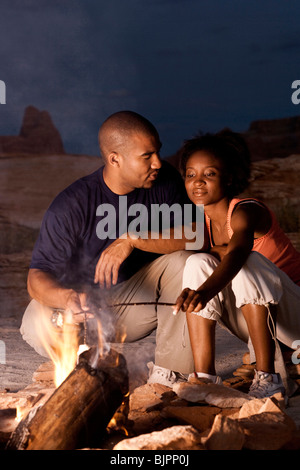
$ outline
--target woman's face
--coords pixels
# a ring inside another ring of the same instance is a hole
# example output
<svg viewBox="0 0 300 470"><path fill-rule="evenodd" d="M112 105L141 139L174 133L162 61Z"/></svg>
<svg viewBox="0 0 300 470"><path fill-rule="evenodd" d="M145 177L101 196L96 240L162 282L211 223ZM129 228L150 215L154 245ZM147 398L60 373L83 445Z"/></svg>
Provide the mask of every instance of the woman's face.
<svg viewBox="0 0 300 470"><path fill-rule="evenodd" d="M193 153L188 159L186 164L185 181L185 185L188 196L194 204L203 204L204 206L214 204L227 196L225 191L226 187L226 184L223 166L219 159L204 150Z"/></svg>

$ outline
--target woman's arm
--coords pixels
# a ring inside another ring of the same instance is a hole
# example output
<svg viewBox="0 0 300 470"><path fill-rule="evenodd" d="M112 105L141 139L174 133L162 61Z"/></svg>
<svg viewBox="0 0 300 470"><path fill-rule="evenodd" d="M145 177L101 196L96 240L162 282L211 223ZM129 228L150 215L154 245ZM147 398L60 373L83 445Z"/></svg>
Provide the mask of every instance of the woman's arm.
<svg viewBox="0 0 300 470"><path fill-rule="evenodd" d="M257 206L248 204L237 208L232 216L231 223L233 234L227 247L220 263L212 274L196 291L188 288L185 288L177 299L174 310L175 315L181 309L186 312L198 312L204 308L207 302L228 285L244 265L253 247L253 243L257 225L259 224ZM261 207L258 212L261 214Z"/></svg>

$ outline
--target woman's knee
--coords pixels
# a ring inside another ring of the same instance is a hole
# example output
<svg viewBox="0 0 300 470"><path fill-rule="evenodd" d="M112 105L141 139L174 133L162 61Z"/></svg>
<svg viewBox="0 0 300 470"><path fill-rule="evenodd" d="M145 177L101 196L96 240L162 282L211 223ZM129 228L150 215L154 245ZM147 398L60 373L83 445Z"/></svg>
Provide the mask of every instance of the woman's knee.
<svg viewBox="0 0 300 470"><path fill-rule="evenodd" d="M282 287L280 278L278 275L276 266L269 260L259 253L252 251L248 257L244 265L232 281L232 289L236 297L236 301L238 308L242 305L250 303L252 304L265 305L274 303L278 303L282 295Z"/></svg>
<svg viewBox="0 0 300 470"><path fill-rule="evenodd" d="M196 253L194 254L189 256L185 264L186 269L197 270L201 269L208 270L206 269L213 270L218 266L219 262L215 257L207 253Z"/></svg>

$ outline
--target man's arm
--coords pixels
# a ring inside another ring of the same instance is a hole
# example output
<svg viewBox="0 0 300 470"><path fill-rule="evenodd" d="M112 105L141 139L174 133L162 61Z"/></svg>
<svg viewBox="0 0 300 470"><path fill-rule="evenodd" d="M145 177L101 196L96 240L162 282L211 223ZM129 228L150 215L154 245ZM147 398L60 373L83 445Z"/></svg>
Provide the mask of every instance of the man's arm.
<svg viewBox="0 0 300 470"><path fill-rule="evenodd" d="M29 295L40 303L53 308L59 308L65 310L70 309L74 315L74 321L78 322L83 321L84 316L82 312L88 309L86 302L86 294L82 293L78 293L72 289L69 289L62 287L52 274L38 269L30 269L28 274L27 285Z"/></svg>
<svg viewBox="0 0 300 470"><path fill-rule="evenodd" d="M117 283L119 269L124 260L130 255L135 248L144 251L161 254L168 254L175 251L186 250L187 245L195 242L196 236L192 239L186 237L184 227L182 227L181 236L175 235L179 238L175 238L174 229L171 229L169 238L163 238L163 234L159 233L157 238L151 238L151 232L148 237L132 237L127 233L116 240L102 253L97 263L95 271L94 282L99 284L100 288L109 288ZM209 245L207 233L204 229L204 241L203 246L197 251L209 251ZM195 233L195 222L191 227Z"/></svg>

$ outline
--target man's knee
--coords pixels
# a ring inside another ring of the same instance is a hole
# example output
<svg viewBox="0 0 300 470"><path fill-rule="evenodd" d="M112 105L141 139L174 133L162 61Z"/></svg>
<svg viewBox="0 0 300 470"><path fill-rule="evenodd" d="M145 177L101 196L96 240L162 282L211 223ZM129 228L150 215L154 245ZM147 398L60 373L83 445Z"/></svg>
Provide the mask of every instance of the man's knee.
<svg viewBox="0 0 300 470"><path fill-rule="evenodd" d="M23 316L21 325L20 330L21 335L24 341L28 343L37 353L45 357L50 357L46 349L45 350L45 345L48 341L49 330L54 327L51 323L52 309L49 308L42 305L35 300L32 300L27 307Z"/></svg>
<svg viewBox="0 0 300 470"><path fill-rule="evenodd" d="M180 250L181 251L177 251L170 254L164 255L164 261L166 262L166 266L167 268L172 270L173 274L178 273L182 274L184 268L186 264L187 259L191 256L191 252L190 251Z"/></svg>

